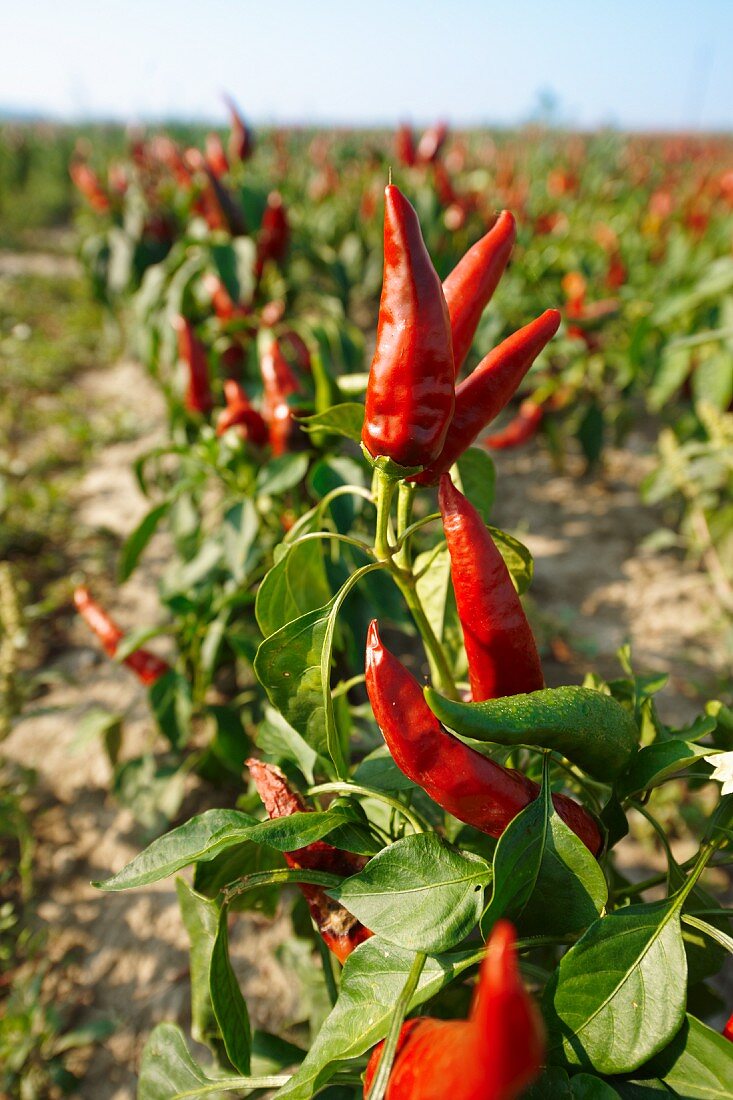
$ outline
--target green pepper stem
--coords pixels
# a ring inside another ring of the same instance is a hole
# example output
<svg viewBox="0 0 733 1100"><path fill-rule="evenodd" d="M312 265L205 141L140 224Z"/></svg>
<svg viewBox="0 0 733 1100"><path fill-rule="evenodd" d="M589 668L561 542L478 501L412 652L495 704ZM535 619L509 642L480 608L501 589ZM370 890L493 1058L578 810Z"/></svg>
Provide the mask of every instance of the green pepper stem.
<svg viewBox="0 0 733 1100"><path fill-rule="evenodd" d="M426 960L426 954L417 952L404 986L396 1002L377 1071L368 1095L368 1100L383 1100L387 1087L403 1022L420 979Z"/></svg>

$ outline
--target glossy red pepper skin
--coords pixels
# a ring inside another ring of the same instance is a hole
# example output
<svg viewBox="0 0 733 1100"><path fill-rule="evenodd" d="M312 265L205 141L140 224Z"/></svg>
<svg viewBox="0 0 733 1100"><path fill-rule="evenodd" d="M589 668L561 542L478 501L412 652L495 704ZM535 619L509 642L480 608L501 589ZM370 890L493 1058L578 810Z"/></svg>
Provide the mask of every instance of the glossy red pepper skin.
<svg viewBox="0 0 733 1100"><path fill-rule="evenodd" d="M525 444L537 435L543 419L544 413L543 406L528 398L520 406L518 414L500 432L492 434L485 439L485 446L492 450L510 449Z"/></svg>
<svg viewBox="0 0 733 1100"><path fill-rule="evenodd" d="M337 902L327 896L323 887L310 884L299 884L300 888L307 902L313 919L325 943L342 963L357 946L373 934ZM291 788L282 772L276 766L250 758L246 763L269 817L273 819L310 811L302 797ZM323 841L318 841L301 849L283 853L288 866L294 869L317 870L347 878L359 872L367 862L364 857L334 847Z"/></svg>
<svg viewBox="0 0 733 1100"><path fill-rule="evenodd" d="M382 645L375 620L369 628L366 653L366 687L375 717L396 764L405 775L425 790L436 803L460 820L494 837L499 837L517 814L538 797L540 786L519 772L502 767L468 746L448 732L430 711L418 682L392 653ZM603 845L597 824L583 807L567 796L555 793L552 798L557 813L595 856Z"/></svg>
<svg viewBox="0 0 733 1100"><path fill-rule="evenodd" d="M287 360L283 354L277 339L273 337L265 341L260 357L260 368L264 389L264 397L262 407L262 414L269 428L270 440L273 455L277 457L288 452L297 428L287 398L299 392L301 388Z"/></svg>
<svg viewBox="0 0 733 1100"><path fill-rule="evenodd" d="M464 637L473 702L540 690L545 685L541 664L532 632L504 561L479 513L455 487L447 473L441 476L438 497L445 535L451 561L451 572L458 613Z"/></svg>
<svg viewBox="0 0 733 1100"><path fill-rule="evenodd" d="M81 586L74 591L74 603L81 616L100 641L108 656L114 657L124 634L98 602L94 600L88 588ZM151 686L171 669L169 664L146 649L140 648L123 659L122 663L131 669L145 686Z"/></svg>
<svg viewBox="0 0 733 1100"><path fill-rule="evenodd" d="M253 408L242 386L234 380L224 381L224 391L227 404L227 408L221 411L217 421L216 434L220 436L231 427L239 427L242 438L251 441L255 446L262 448L269 442L270 432L267 424L258 411Z"/></svg>
<svg viewBox="0 0 733 1100"><path fill-rule="evenodd" d="M403 1025L384 1100L515 1100L539 1073L544 1057L544 1030L539 1013L522 983L517 964L514 928L506 921L499 921L493 930L479 975L468 1020L440 1020L423 1017L410 1020ZM372 1052L365 1075L364 1096L367 1097L380 1061L384 1043L380 1043Z"/></svg>
<svg viewBox="0 0 733 1100"><path fill-rule="evenodd" d="M559 328L561 318L558 310L547 310L544 314L506 339L486 356L469 376L459 384L456 390L455 411L441 453L424 471L410 479L422 485L434 484L472 444L479 434L501 411L513 396L535 359Z"/></svg>
<svg viewBox="0 0 733 1100"><path fill-rule="evenodd" d="M386 456L402 467L427 466L441 453L454 408L454 366L449 316L440 281L425 247L416 212L395 185L389 185L385 190L384 271L375 354L370 368L362 440L371 457Z"/></svg>
<svg viewBox="0 0 733 1100"><path fill-rule="evenodd" d="M262 277L265 265L270 260L277 263L282 263L287 253L290 239L290 230L286 210L281 196L278 191L269 193L257 242L257 249L255 265L255 275L258 280Z"/></svg>
<svg viewBox="0 0 733 1100"><path fill-rule="evenodd" d="M184 398L185 407L191 412L205 415L210 412L214 404L211 389L205 348L196 336L191 322L179 315L173 322L178 334L179 356L187 366L187 386Z"/></svg>
<svg viewBox="0 0 733 1100"><path fill-rule="evenodd" d="M493 295L509 260L516 238L516 224L513 215L507 211L503 211L490 231L469 249L443 283L443 289L450 316L455 370L457 375L466 358L483 311Z"/></svg>
<svg viewBox="0 0 733 1100"><path fill-rule="evenodd" d="M731 1014L724 1027L722 1033L723 1036L730 1041L733 1042L733 1014Z"/></svg>

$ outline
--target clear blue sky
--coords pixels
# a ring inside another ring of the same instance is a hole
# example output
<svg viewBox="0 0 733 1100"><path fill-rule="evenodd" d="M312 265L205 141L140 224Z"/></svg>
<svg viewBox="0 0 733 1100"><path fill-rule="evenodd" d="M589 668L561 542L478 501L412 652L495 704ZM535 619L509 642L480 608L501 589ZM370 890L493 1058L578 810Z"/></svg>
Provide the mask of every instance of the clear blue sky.
<svg viewBox="0 0 733 1100"><path fill-rule="evenodd" d="M23 108L70 120L89 116L131 120L166 117L225 119L219 93L227 88L253 122L393 123L404 117L422 123L443 116L457 125L487 122L511 123L529 118L544 91L555 93L560 121L585 127L608 122L628 127L733 129L733 0L337 0L25 0L5 0L0 21L0 110Z"/></svg>

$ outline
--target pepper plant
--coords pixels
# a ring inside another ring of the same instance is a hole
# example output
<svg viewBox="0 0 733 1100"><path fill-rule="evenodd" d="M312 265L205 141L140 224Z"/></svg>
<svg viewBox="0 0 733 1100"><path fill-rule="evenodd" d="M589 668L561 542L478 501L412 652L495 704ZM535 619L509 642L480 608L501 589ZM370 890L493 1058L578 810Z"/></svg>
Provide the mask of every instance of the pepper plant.
<svg viewBox="0 0 733 1100"><path fill-rule="evenodd" d="M664 678L635 674L626 656L624 677L546 688L538 651L519 598L531 579L531 558L522 545L488 524L494 487L491 461L470 444L509 399L558 324L552 311L489 353L465 382L455 385L457 348L466 346L497 281L480 276L496 262L495 238L485 241L454 284L453 310L422 241L417 214L396 187L386 192L384 280L377 341L364 411L352 401L305 418L306 431L340 433L357 477L330 488L290 529L257 593L256 614L262 636L253 667L272 705L253 736L259 753L246 764L254 787L236 807L209 810L159 839L102 885L110 891L142 886L193 865L194 881L177 880L184 918L191 937L192 1035L211 1048L213 1063L201 1066L174 1025L157 1027L143 1055L139 1094L143 1100L228 1093L303 1098L321 1095L415 1100L450 1095L462 1098L561 1097L728 1096L733 1082L733 1046L708 1023L719 1009L710 982L732 945L728 913L703 884L710 869L728 864L733 812L731 796L715 798L695 855L679 864L654 816L655 793L673 778L710 795L711 762L724 771L733 728L727 708L714 704L692 725L677 730L661 722L654 700ZM229 957L228 932L240 909L272 904L272 891L297 883L309 908L322 985L333 1006L309 1048L253 1030ZM619 870L614 850L638 814L658 831L667 869L639 883ZM360 438L365 461L357 467L354 446ZM470 1011L470 979L481 968ZM432 680L425 690L408 665ZM256 816L256 791L267 815Z"/></svg>

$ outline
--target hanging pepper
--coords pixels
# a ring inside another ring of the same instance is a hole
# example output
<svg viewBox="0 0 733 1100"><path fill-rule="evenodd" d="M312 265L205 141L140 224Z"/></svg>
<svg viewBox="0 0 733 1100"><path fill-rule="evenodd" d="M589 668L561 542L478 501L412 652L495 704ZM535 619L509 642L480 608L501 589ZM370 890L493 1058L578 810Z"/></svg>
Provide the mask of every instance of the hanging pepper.
<svg viewBox="0 0 733 1100"><path fill-rule="evenodd" d="M422 1016L403 1023L384 1100L515 1100L538 1074L543 1062L545 1045L544 1029L540 1015L522 983L518 968L515 935L512 925L502 919L493 929L475 989L468 1020L442 1020ZM368 1096L381 1059L384 1041L372 1051L365 1075L364 1096Z"/></svg>
<svg viewBox="0 0 733 1100"><path fill-rule="evenodd" d="M123 632L104 610L98 602L94 600L88 588L81 586L74 590L74 602L77 609L91 630L98 638L108 656L114 657L124 636ZM151 686L164 675L170 671L170 667L165 661L143 648L139 648L123 659L122 663L134 671L140 681L146 686Z"/></svg>
<svg viewBox="0 0 733 1100"><path fill-rule="evenodd" d="M235 161L245 161L251 157L254 151L254 135L243 119L234 102L229 96L224 96L224 101L230 111L231 127L228 148L230 160Z"/></svg>
<svg viewBox="0 0 733 1100"><path fill-rule="evenodd" d="M366 654L366 687L374 715L396 764L405 775L424 790L437 804L457 818L494 837L499 837L517 814L538 797L539 786L520 772L502 767L465 744L446 730L428 707L418 682L380 640L376 620L369 627ZM601 834L594 820L584 808L566 795L553 794L552 800L558 814L595 856L602 847Z"/></svg>
<svg viewBox="0 0 733 1100"><path fill-rule="evenodd" d="M217 422L216 432L217 436L223 435L228 429L237 426L242 439L249 440L257 447L261 448L265 446L269 440L270 434L268 426L262 416L252 406L242 386L234 380L230 379L224 382L224 393L228 407L220 412Z"/></svg>
<svg viewBox="0 0 733 1100"><path fill-rule="evenodd" d="M307 902L314 922L324 942L342 963L357 946L373 934L337 902L327 896L323 887L301 883L300 888ZM282 771L275 766L250 758L246 763L269 817L273 819L310 811L302 797L290 787ZM316 870L344 877L356 874L365 866L366 859L359 855L338 849L323 841L317 841L303 848L284 853L288 866L294 869Z"/></svg>
<svg viewBox="0 0 733 1100"><path fill-rule="evenodd" d="M73 160L68 168L72 180L77 189L97 212L103 213L108 212L111 206L109 197L96 174L83 160Z"/></svg>
<svg viewBox="0 0 733 1100"><path fill-rule="evenodd" d="M401 124L397 131L395 138L395 151L399 162L406 167L414 167L416 160L416 153L413 134L410 126L406 124Z"/></svg>
<svg viewBox="0 0 733 1100"><path fill-rule="evenodd" d="M266 262L270 260L279 263L283 261L287 253L290 237L290 228L284 204L281 196L278 191L273 191L268 196L266 205L257 242L257 250L255 264L255 275L258 281L262 276Z"/></svg>
<svg viewBox="0 0 733 1100"><path fill-rule="evenodd" d="M723 1029L722 1034L725 1038L732 1042L733 1042L733 1014L731 1014L726 1023Z"/></svg>
<svg viewBox="0 0 733 1100"><path fill-rule="evenodd" d="M301 388L275 337L268 333L263 333L261 340L260 369L264 387L264 397L262 407L262 414L268 426L273 455L279 456L287 452L291 444L293 435L297 428L288 401L288 397L299 392Z"/></svg>
<svg viewBox="0 0 733 1100"><path fill-rule="evenodd" d="M178 315L172 322L178 334L179 355L187 367L188 379L184 402L186 408L191 412L206 415L211 411L213 404L206 353L203 344L196 338L192 322Z"/></svg>
<svg viewBox="0 0 733 1100"><path fill-rule="evenodd" d="M473 700L477 701L535 691L543 687L544 681L540 660L532 633L506 565L479 513L455 487L447 473L441 476L438 500L451 562L451 572L458 613L464 637Z"/></svg>
<svg viewBox="0 0 733 1100"><path fill-rule="evenodd" d="M227 174L229 170L229 166L224 148L219 136L216 132L212 132L206 135L205 144L205 156L206 162L211 171L218 179Z"/></svg>
<svg viewBox="0 0 733 1100"><path fill-rule="evenodd" d="M508 262L516 238L516 226L514 216L508 211L503 211L491 229L467 251L443 283L443 289L450 316L455 370L457 375L466 358L483 311L494 293Z"/></svg>
<svg viewBox="0 0 733 1100"><path fill-rule="evenodd" d="M535 359L558 329L561 318L558 310L550 309L535 320L513 334L491 351L456 389L455 410L441 452L425 470L411 479L422 485L434 484L442 473L446 472L472 443L483 429L498 415L514 394Z"/></svg>
<svg viewBox="0 0 733 1100"><path fill-rule="evenodd" d="M389 185L385 192L384 253L384 274L375 354L370 368L362 440L366 449L374 458L386 456L402 467L427 466L440 454L454 409L454 366L448 310L440 283L424 244L416 212L395 185Z"/></svg>
<svg viewBox="0 0 733 1100"><path fill-rule="evenodd" d="M212 272L206 272L202 281L204 288L210 296L215 315L220 320L225 322L237 318L242 318L248 316L250 311L244 307L234 302L222 280Z"/></svg>
<svg viewBox="0 0 733 1100"><path fill-rule="evenodd" d="M500 431L487 437L484 442L486 447L492 450L510 449L525 444L537 435L543 419L544 413L543 406L531 399L527 399L521 403L518 414Z"/></svg>

